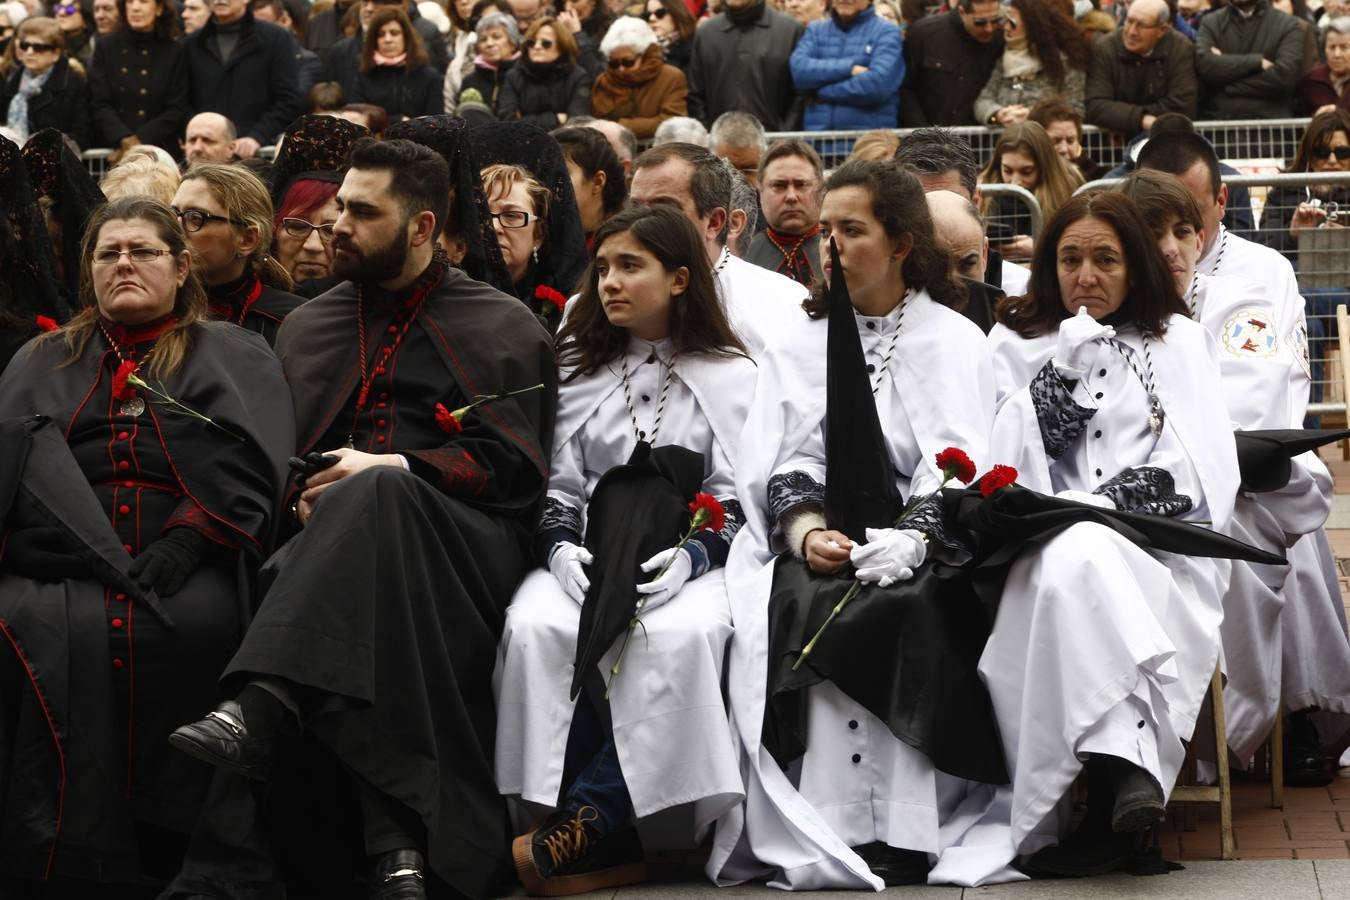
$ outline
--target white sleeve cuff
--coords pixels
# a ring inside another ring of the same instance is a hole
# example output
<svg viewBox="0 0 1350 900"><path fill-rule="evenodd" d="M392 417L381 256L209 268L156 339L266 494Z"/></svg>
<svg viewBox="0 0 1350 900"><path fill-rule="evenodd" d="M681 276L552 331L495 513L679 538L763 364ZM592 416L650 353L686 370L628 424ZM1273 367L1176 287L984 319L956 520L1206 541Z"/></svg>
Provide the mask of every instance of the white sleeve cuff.
<svg viewBox="0 0 1350 900"><path fill-rule="evenodd" d="M785 543L792 554L799 559L804 558L803 543L806 536L813 530L826 528L826 522L822 511L812 509L788 514L782 524L782 529Z"/></svg>

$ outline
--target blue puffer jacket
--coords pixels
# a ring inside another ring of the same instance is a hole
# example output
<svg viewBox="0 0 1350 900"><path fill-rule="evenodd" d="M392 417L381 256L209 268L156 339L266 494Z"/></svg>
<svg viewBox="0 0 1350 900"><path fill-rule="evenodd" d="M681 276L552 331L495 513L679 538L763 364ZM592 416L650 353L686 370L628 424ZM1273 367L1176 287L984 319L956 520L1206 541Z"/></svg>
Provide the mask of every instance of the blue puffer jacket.
<svg viewBox="0 0 1350 900"><path fill-rule="evenodd" d="M835 15L811 23L791 55L790 68L796 89L810 97L804 113L804 128L809 131L895 128L898 121L899 91L905 72L900 31L894 24L877 16L870 6L845 27L841 27ZM850 74L855 65L867 66L868 71L856 76Z"/></svg>

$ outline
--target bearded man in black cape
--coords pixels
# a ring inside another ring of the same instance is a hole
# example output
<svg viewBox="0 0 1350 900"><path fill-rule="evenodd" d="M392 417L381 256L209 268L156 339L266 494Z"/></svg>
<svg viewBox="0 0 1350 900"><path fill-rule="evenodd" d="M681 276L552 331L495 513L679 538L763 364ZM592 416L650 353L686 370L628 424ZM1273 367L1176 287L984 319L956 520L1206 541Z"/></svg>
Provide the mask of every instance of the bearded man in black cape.
<svg viewBox="0 0 1350 900"><path fill-rule="evenodd" d="M338 199L340 214L334 230L335 270L350 279L295 311L284 323L275 346L293 391L298 416L295 515L301 530L264 566L262 606L223 678L236 699L173 734L175 746L230 772L265 781L281 735L303 729L311 755L299 769L306 780L321 756L336 759L356 789L366 854L373 862L371 897L416 898L447 892L483 898L508 867L505 810L492 779L494 712L490 683L505 607L530 564L527 552L546 488L557 386L551 344L535 317L519 302L454 270L434 247L445 216L449 185L447 165L436 153L409 141L357 142ZM221 888L240 879L217 843L215 859L191 859L174 887L211 896L266 896ZM540 388L460 411L477 399L535 386Z"/></svg>

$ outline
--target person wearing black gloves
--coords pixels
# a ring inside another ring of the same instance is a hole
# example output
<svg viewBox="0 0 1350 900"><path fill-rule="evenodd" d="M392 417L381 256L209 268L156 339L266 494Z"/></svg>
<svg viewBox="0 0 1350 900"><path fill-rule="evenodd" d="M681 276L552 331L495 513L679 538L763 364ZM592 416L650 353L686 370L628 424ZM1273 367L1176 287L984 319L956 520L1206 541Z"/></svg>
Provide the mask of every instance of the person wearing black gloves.
<svg viewBox="0 0 1350 900"><path fill-rule="evenodd" d="M218 699L217 677L242 637L249 579L268 549L294 431L290 395L278 363L261 337L225 323L206 322L206 297L193 274L186 238L169 207L138 197L115 201L95 213L86 231L81 264L81 297L88 305L63 328L28 342L0 379L0 452L10 490L0 494L0 781L0 828L6 836L0 867L0 896L121 896L118 885L173 874L206 792L211 771L172 751L166 739L173 727ZM38 893L41 880L57 885L53 894Z"/></svg>

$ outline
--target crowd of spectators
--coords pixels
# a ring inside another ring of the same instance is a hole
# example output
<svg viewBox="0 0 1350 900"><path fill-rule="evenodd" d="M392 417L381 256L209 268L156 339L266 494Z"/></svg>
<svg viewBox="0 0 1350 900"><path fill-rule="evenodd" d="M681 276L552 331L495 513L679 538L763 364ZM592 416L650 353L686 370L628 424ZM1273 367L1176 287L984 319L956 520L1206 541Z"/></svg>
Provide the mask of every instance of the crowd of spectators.
<svg viewBox="0 0 1350 900"><path fill-rule="evenodd" d="M1174 112L1195 120L1306 117L1333 107L1350 110L1350 15L1346 0L1279 0L951 0L939 5L873 0L594 0L349 0L87 0L71 2L0 2L0 96L8 134L20 141L47 126L63 131L80 149L109 148L115 161L136 144L152 144L182 159L189 119L212 112L230 120L234 155L250 159L303 112L341 113L375 125L444 112L481 122L520 120L551 130L583 115L613 121L646 142L672 121L670 134L687 140L728 112L748 113L768 131L858 131L932 125L1006 127L1027 121L1037 104L1055 104L1059 123L1089 124L1129 139L1148 131L1158 116Z"/></svg>

